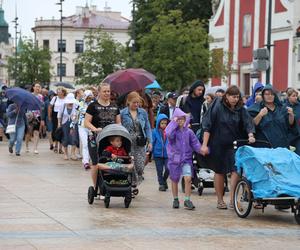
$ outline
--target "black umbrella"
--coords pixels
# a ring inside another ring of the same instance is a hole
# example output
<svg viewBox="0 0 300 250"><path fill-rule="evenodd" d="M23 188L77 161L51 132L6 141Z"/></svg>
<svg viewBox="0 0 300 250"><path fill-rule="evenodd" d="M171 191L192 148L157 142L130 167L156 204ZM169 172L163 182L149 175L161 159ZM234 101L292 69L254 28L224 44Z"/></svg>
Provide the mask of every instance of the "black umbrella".
<svg viewBox="0 0 300 250"><path fill-rule="evenodd" d="M73 84L66 82L58 82L53 85L57 87L62 87L70 89L75 89L75 86L74 88Z"/></svg>

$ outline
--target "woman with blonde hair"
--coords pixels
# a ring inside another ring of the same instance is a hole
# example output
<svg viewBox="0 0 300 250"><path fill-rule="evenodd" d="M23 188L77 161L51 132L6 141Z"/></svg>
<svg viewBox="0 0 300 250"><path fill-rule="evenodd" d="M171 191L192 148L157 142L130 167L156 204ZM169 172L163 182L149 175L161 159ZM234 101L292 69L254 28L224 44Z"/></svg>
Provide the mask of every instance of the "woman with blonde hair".
<svg viewBox="0 0 300 250"><path fill-rule="evenodd" d="M152 151L152 133L147 112L142 108L140 108L142 102L142 98L140 96L137 92L132 92L128 94L126 103L127 107L121 110L121 117L122 125L128 130L132 137L132 148L131 152L134 158L134 164L135 172L133 180L133 186L134 188L133 193L137 193L138 191L136 187L138 185L142 182L143 178L143 173L145 165L146 155L146 145L148 151Z"/></svg>

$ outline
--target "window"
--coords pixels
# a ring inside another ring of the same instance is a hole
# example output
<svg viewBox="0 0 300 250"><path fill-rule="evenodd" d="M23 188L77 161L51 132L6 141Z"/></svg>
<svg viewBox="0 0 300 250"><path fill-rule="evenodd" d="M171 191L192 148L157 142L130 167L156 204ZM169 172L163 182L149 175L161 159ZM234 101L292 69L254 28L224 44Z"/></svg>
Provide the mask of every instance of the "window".
<svg viewBox="0 0 300 250"><path fill-rule="evenodd" d="M66 64L65 63L61 64L63 65L57 64L57 76L60 76L60 71L62 75L62 76L66 76Z"/></svg>
<svg viewBox="0 0 300 250"><path fill-rule="evenodd" d="M300 73L298 73L298 81L300 81Z"/></svg>
<svg viewBox="0 0 300 250"><path fill-rule="evenodd" d="M298 44L298 61L300 61L300 44Z"/></svg>
<svg viewBox="0 0 300 250"><path fill-rule="evenodd" d="M58 42L58 52L62 52L60 51L65 52L66 52L66 40L62 40L62 42L61 44L59 39Z"/></svg>
<svg viewBox="0 0 300 250"><path fill-rule="evenodd" d="M243 17L243 29L242 46L245 47L250 47L251 45L251 28L252 30L251 23L251 15L248 14Z"/></svg>
<svg viewBox="0 0 300 250"><path fill-rule="evenodd" d="M81 77L83 73L82 67L83 66L79 64L75 64L75 70L74 68L75 74L76 77Z"/></svg>
<svg viewBox="0 0 300 250"><path fill-rule="evenodd" d="M43 49L49 49L49 40L43 40Z"/></svg>
<svg viewBox="0 0 300 250"><path fill-rule="evenodd" d="M84 47L83 40L75 40L75 52L78 53L82 53L84 49Z"/></svg>

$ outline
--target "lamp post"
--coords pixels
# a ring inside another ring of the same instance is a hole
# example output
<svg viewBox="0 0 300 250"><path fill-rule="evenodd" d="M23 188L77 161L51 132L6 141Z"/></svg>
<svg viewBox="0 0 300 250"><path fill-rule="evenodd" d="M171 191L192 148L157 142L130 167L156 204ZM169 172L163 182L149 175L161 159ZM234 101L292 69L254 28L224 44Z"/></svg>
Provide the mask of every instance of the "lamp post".
<svg viewBox="0 0 300 250"><path fill-rule="evenodd" d="M273 45L272 46L271 42L272 20L272 0L269 0L268 17L268 23L267 38L267 42L266 46L268 50L269 54L269 59L270 65L267 70L266 73L266 85L270 85L270 80L271 62L271 48Z"/></svg>
<svg viewBox="0 0 300 250"><path fill-rule="evenodd" d="M134 60L134 54L136 50L135 44L136 36L135 17L135 9L136 5L135 0L132 0L133 7L132 8L132 16L131 33L131 37L129 46L131 49L131 67L133 66Z"/></svg>
<svg viewBox="0 0 300 250"><path fill-rule="evenodd" d="M15 70L14 69L15 79L15 85L17 85L17 80L18 72L17 74L18 68L18 58L17 60L18 53L17 49L18 43L18 25L19 25L18 21L18 17L16 16L14 20L11 22L15 23L15 27L14 25L15 31L15 66L14 64Z"/></svg>
<svg viewBox="0 0 300 250"><path fill-rule="evenodd" d="M64 0L59 0L59 2L55 4L58 5L60 5L60 11L59 9L60 15L60 41L59 45L61 46L59 46L60 52L60 65L59 69L60 69L59 75L60 79L60 82L62 82L62 30L63 26L62 13L63 13L62 6L62 2L64 2Z"/></svg>

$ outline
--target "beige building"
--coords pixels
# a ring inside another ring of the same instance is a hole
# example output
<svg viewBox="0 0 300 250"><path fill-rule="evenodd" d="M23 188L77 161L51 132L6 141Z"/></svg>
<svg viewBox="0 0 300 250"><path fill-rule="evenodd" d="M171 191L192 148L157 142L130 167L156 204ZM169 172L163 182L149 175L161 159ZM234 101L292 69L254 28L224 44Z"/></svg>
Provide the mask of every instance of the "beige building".
<svg viewBox="0 0 300 250"><path fill-rule="evenodd" d="M51 64L53 65L51 82L57 82L60 78L60 68L62 71L62 81L74 83L79 73L79 69L75 61L79 54L83 52L85 47L83 38L86 32L91 29L95 29L100 27L105 31L111 34L114 39L124 45L128 42L130 38L128 32L129 24L130 24L129 20L121 16L121 12L115 12L106 7L103 11L97 10L96 6L77 7L76 14L63 18L63 24L62 43L60 46L60 20L55 19L45 20L41 19L35 21L35 27L32 29L35 35L35 39L38 45L42 47L48 47L52 54ZM60 49L62 49L62 65L60 65Z"/></svg>

